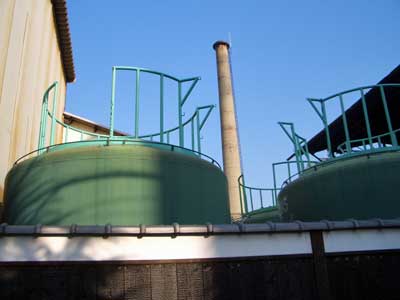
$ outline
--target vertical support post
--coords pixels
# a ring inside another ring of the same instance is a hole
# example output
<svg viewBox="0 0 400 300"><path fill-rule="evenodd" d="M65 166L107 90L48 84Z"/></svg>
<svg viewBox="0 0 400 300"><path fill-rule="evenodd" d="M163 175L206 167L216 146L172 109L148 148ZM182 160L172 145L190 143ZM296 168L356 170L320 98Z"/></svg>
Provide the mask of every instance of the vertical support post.
<svg viewBox="0 0 400 300"><path fill-rule="evenodd" d="M50 131L50 146L55 144L55 134L56 120L56 116L55 116L57 108L58 90L58 82L55 82L53 95L52 112L51 133Z"/></svg>
<svg viewBox="0 0 400 300"><path fill-rule="evenodd" d="M254 209L253 202L252 189L249 188L250 194L250 198L251 208L252 212Z"/></svg>
<svg viewBox="0 0 400 300"><path fill-rule="evenodd" d="M45 145L45 141L47 126L48 105L48 91L46 91L43 97L42 107L41 116L41 120L40 124L39 135L38 148L40 149L44 147ZM39 155L41 152L40 150Z"/></svg>
<svg viewBox="0 0 400 300"><path fill-rule="evenodd" d="M164 139L164 76L162 73L160 76L160 142L163 143Z"/></svg>
<svg viewBox="0 0 400 300"><path fill-rule="evenodd" d="M110 118L110 129L109 136L112 138L114 135L114 114L115 96L115 91L116 71L116 67L113 67L112 70L112 86L111 99Z"/></svg>
<svg viewBox="0 0 400 300"><path fill-rule="evenodd" d="M274 164L272 165L273 171L273 180L274 190L275 200L277 197L277 193L276 178L276 168L275 170L276 165ZM275 206L275 203L274 204Z"/></svg>
<svg viewBox="0 0 400 300"><path fill-rule="evenodd" d="M238 183L239 192L240 202L241 214L244 215L245 211L244 213L243 206L243 201L242 192L243 188L240 183L240 181L241 177L239 177L238 181L239 185Z"/></svg>
<svg viewBox="0 0 400 300"><path fill-rule="evenodd" d="M197 146L198 150L197 151L201 153L201 134L200 121L199 110L196 110L196 119L197 127L196 125L197 129Z"/></svg>
<svg viewBox="0 0 400 300"><path fill-rule="evenodd" d="M238 179L238 185L240 192L240 200L241 206L242 208L242 203L244 204L244 208L245 212L243 213L247 214L248 212L247 194L246 193L245 180L243 175L241 175ZM242 184L240 184L240 179L242 180Z"/></svg>
<svg viewBox="0 0 400 300"><path fill-rule="evenodd" d="M263 204L262 191L260 188L259 192L261 207L262 208L264 208Z"/></svg>
<svg viewBox="0 0 400 300"><path fill-rule="evenodd" d="M300 146L294 129L294 125L292 124L290 125L292 137L295 148L295 152L297 169L298 173L301 173L303 170L303 166L301 152Z"/></svg>
<svg viewBox="0 0 400 300"><path fill-rule="evenodd" d="M216 52L218 79L220 116L221 126L221 135L222 143L224 172L227 178L230 211L232 220L240 219L241 215L240 208L240 198L237 192L238 190L238 177L242 174L240 156L239 143L235 112L233 92L229 54L229 49L230 45L226 42L222 41L218 41L212 46Z"/></svg>
<svg viewBox="0 0 400 300"><path fill-rule="evenodd" d="M373 148L372 136L371 132L369 119L366 102L364 93L363 89L360 89L362 104L363 110L366 126L367 133L368 139L370 146L370 148Z"/></svg>
<svg viewBox="0 0 400 300"><path fill-rule="evenodd" d="M331 300L333 298L331 293L329 277L325 252L324 240L322 231L310 231L310 237L312 250L313 260L313 265L314 269L317 292L317 299Z"/></svg>
<svg viewBox="0 0 400 300"><path fill-rule="evenodd" d="M324 126L326 134L327 142L328 155L329 157L333 157L331 142L330 137L329 128L327 120L326 110L325 105L325 101L322 100L321 104L322 112L322 119Z"/></svg>
<svg viewBox="0 0 400 300"><path fill-rule="evenodd" d="M135 133L134 135L136 140L139 136L139 92L140 74L140 69L136 69L136 87L135 106Z"/></svg>
<svg viewBox="0 0 400 300"><path fill-rule="evenodd" d="M194 125L194 118L192 118L191 122L190 120L191 126L191 142L192 150L195 150L195 140Z"/></svg>
<svg viewBox="0 0 400 300"><path fill-rule="evenodd" d="M388 109L387 102L383 86L379 86L380 91L384 109L386 119L388 128L388 130L390 133L392 146L398 146L398 143L396 135L393 131L390 114Z"/></svg>
<svg viewBox="0 0 400 300"><path fill-rule="evenodd" d="M347 120L345 112L343 100L343 96L339 94L339 98L341 110L343 123L345 134L346 140L345 145L346 143L346 149L347 153L350 153L351 151L350 137L348 127Z"/></svg>
<svg viewBox="0 0 400 300"><path fill-rule="evenodd" d="M179 145L180 147L184 147L184 136L182 122L182 83L180 82L178 82L178 112L179 130Z"/></svg>

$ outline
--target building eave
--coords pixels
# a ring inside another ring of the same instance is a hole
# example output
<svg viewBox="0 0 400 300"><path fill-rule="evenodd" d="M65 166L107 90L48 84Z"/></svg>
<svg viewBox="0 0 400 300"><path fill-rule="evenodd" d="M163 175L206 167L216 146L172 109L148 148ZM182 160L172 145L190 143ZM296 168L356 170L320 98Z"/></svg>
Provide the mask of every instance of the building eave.
<svg viewBox="0 0 400 300"><path fill-rule="evenodd" d="M76 77L75 72L73 59L73 55L71 37L68 18L68 14L66 0L52 0L55 21L57 32L59 45L61 53L63 66L67 82L74 82Z"/></svg>

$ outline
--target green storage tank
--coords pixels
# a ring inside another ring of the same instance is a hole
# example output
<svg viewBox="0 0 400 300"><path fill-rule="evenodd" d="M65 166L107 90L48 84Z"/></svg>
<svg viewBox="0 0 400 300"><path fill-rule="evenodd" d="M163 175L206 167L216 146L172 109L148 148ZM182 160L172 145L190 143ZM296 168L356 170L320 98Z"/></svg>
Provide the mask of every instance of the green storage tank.
<svg viewBox="0 0 400 300"><path fill-rule="evenodd" d="M181 148L153 146L143 145L113 145L105 146L97 145L67 148L42 154L15 165L7 175L5 197L5 221L9 224L78 225L109 224L115 225L160 224L171 224L175 222L182 224L230 223L226 178L224 173L214 164L200 158L192 152Z"/></svg>
<svg viewBox="0 0 400 300"><path fill-rule="evenodd" d="M284 221L298 220L305 221L334 220L384 218L389 219L398 217L400 210L399 192L400 152L377 153L341 159L332 160L315 166L308 169L295 180L284 187L278 195L278 200L281 215Z"/></svg>

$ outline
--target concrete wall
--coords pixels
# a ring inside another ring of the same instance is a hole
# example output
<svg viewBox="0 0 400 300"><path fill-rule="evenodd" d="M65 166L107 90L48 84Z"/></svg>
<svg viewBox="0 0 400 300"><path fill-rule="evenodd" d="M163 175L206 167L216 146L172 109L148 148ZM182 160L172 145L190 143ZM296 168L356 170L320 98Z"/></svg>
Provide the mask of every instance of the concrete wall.
<svg viewBox="0 0 400 300"><path fill-rule="evenodd" d="M59 99L57 115L61 120L64 108L66 89L66 83L57 36L51 0L0 0L0 7L0 150L0 207L2 202L5 176L15 160L19 157L37 148L42 98L45 89L55 81L59 81ZM62 139L62 132L58 130L58 142Z"/></svg>

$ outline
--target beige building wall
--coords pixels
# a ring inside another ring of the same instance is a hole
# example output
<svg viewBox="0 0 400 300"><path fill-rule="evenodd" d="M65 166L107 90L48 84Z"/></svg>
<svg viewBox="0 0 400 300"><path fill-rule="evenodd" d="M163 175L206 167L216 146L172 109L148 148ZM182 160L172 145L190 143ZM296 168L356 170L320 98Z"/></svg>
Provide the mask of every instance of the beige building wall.
<svg viewBox="0 0 400 300"><path fill-rule="evenodd" d="M8 171L12 166L15 160L27 153L37 148L42 99L43 94L47 87L55 81L59 81L59 99L57 111L57 116L61 121L65 103L66 82L58 40L56 27L51 0L0 0L0 150L0 207L3 199L4 180ZM58 131L57 141L62 142L62 132Z"/></svg>

